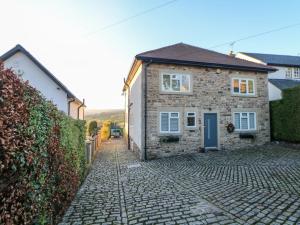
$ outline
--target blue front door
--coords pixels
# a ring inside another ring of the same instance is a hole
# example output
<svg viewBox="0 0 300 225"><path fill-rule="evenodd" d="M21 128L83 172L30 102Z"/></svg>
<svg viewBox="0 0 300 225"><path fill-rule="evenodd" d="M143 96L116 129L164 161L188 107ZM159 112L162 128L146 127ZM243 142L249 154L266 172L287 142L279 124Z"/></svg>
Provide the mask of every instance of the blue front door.
<svg viewBox="0 0 300 225"><path fill-rule="evenodd" d="M207 148L217 148L218 146L217 121L217 113L205 113L204 116L204 147Z"/></svg>

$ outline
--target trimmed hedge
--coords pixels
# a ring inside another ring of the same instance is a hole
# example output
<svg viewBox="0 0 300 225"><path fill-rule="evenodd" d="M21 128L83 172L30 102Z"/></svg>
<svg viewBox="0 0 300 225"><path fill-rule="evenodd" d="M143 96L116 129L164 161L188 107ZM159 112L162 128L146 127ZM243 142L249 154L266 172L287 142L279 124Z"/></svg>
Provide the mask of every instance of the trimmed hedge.
<svg viewBox="0 0 300 225"><path fill-rule="evenodd" d="M4 68L2 63L0 63L0 224L53 224L57 223L72 200L84 176L86 167L84 146L85 132L85 122L72 119L68 117L57 109L51 102L46 100L38 91L24 82L12 71Z"/></svg>
<svg viewBox="0 0 300 225"><path fill-rule="evenodd" d="M271 117L271 122L272 138L275 140L285 141L292 142L300 142L300 86L294 87L296 88L287 89L283 91L283 97L281 100L270 102Z"/></svg>

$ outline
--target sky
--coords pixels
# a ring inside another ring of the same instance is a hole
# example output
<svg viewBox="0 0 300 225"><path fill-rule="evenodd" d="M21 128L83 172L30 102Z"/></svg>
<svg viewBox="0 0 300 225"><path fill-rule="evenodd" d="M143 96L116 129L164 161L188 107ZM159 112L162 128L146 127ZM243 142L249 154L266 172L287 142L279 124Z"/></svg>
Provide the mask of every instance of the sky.
<svg viewBox="0 0 300 225"><path fill-rule="evenodd" d="M23 46L75 94L80 99L85 98L88 109L118 109L124 107L124 99L122 95L123 79L127 76L135 55L142 52L181 42L198 46L204 48L208 48L255 34L264 32L293 24L300 23L300 1L296 0L253 0L249 1L233 0L177 0L165 6L144 14L139 13L163 4L171 0L50 0L0 0L0 19L1 23L0 40L0 56L18 43ZM290 28L235 43L233 47L228 44L212 49L222 53L227 53L231 50L236 51L296 55L300 55L300 26L295 26ZM110 26L136 14L140 15L117 25Z"/></svg>

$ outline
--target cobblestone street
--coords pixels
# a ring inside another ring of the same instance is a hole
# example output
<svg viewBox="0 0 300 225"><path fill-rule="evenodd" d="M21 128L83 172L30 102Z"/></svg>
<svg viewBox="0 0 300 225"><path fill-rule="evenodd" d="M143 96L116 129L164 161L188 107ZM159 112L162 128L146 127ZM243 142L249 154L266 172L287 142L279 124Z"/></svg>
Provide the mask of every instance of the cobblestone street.
<svg viewBox="0 0 300 225"><path fill-rule="evenodd" d="M236 151L232 152L210 152L155 160L147 162L139 162L132 153L127 150L122 140L115 140L104 143L91 169L90 173L81 187L75 199L63 218L61 225L74 224L243 224L300 224L300 151L276 146L268 147L264 149Z"/></svg>

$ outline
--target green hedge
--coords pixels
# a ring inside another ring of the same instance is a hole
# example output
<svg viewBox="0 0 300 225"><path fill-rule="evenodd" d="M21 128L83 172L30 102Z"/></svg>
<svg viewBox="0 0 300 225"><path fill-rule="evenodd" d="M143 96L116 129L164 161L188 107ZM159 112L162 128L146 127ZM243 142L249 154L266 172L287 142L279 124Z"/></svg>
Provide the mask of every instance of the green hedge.
<svg viewBox="0 0 300 225"><path fill-rule="evenodd" d="M281 100L270 102L271 117L271 123L272 137L274 140L278 140L292 142L300 142L300 86L289 89L283 90L283 97Z"/></svg>
<svg viewBox="0 0 300 225"><path fill-rule="evenodd" d="M0 63L0 224L56 224L67 208L72 200L84 176L86 168L84 144L85 138L85 122L72 119L61 112L50 102L45 99L38 91L22 81L10 70L4 69L3 64Z"/></svg>

